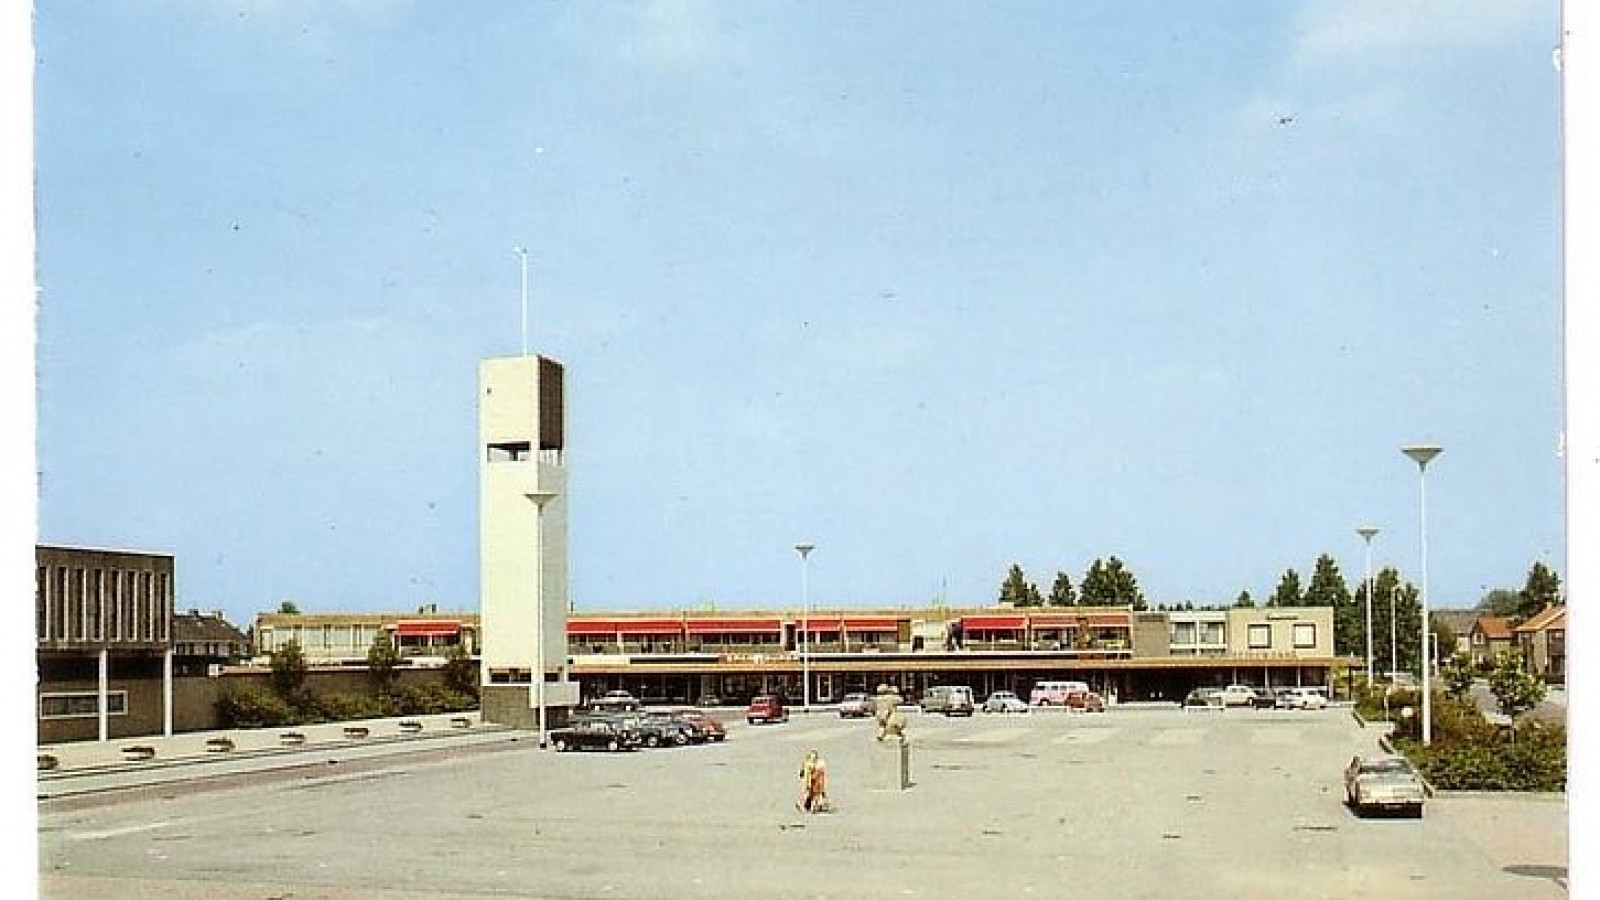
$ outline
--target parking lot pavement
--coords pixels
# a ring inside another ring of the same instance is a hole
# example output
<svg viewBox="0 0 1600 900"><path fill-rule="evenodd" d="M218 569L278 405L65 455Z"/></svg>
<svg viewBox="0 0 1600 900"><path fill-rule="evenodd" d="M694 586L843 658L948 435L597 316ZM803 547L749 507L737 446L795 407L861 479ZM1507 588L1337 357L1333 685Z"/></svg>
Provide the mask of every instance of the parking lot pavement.
<svg viewBox="0 0 1600 900"><path fill-rule="evenodd" d="M1173 709L1128 714L925 717L912 721L912 788L880 790L870 778L875 723L809 715L781 725L730 725L727 743L621 754L540 752L527 740L508 752L396 757L363 773L318 772L202 793L170 789L159 796L95 808L41 803L39 871L43 897L352 898L666 898L717 895L758 898L1011 897L1439 898L1563 897L1565 817L1536 801L1485 799L1483 807L1435 799L1423 820L1357 818L1343 806L1339 772L1351 753L1377 748L1374 732L1335 712L1237 711L1198 717ZM813 746L827 759L836 814L809 816L794 810L800 756ZM1528 807L1515 842L1495 838L1508 822L1504 805Z"/></svg>

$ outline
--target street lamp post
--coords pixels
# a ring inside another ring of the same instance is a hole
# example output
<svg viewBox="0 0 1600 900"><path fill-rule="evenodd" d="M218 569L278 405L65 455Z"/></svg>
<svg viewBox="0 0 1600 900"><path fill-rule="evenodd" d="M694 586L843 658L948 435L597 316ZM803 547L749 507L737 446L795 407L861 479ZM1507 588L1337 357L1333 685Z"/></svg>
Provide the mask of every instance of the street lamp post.
<svg viewBox="0 0 1600 900"><path fill-rule="evenodd" d="M1365 611L1366 678L1369 690L1373 682L1373 645L1372 622L1372 596L1371 551L1372 539L1380 530L1372 526L1357 527L1356 531L1364 540L1366 547L1364 577Z"/></svg>
<svg viewBox="0 0 1600 900"><path fill-rule="evenodd" d="M1429 631L1426 477L1426 465L1442 452L1442 448L1434 445L1413 445L1402 448L1402 452L1419 465L1419 494L1421 549L1421 650L1422 740L1424 746L1431 744L1431 703L1429 647L1428 635Z"/></svg>
<svg viewBox="0 0 1600 900"><path fill-rule="evenodd" d="M538 731L538 745L541 749L547 747L548 735L546 708L545 673L546 614L544 592L544 579L543 512L546 505L557 496L549 491L525 494L536 507L535 554L535 571L536 579L535 602L536 626L535 668L532 684L537 715Z"/></svg>
<svg viewBox="0 0 1600 900"><path fill-rule="evenodd" d="M808 557L815 548L811 543L799 543L794 546L802 559L801 575L802 606L800 651L802 666L802 711L809 713L810 700L809 633Z"/></svg>

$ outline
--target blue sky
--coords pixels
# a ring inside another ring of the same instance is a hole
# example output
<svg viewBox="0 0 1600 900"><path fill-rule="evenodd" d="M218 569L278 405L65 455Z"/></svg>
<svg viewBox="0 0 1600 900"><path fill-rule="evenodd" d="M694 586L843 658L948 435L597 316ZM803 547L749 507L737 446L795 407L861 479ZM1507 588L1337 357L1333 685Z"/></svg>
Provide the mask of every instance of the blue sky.
<svg viewBox="0 0 1600 900"><path fill-rule="evenodd" d="M1115 553L1154 602L1229 602L1331 552L1354 585L1365 561L1357 524L1380 526L1372 558L1419 579L1417 468L1397 448L1421 440L1447 448L1428 474L1430 601L1469 606L1489 587L1519 587L1535 559L1563 571L1556 4L1547 2L1147 3L642 3L164 2L90 5L44 0L36 9L39 539L175 552L181 608L222 609L239 624L289 598L308 611L477 608L475 364L520 350L517 245L530 248L531 347L568 365L572 597L579 609L798 606L798 540L812 541L810 596L820 606L990 603L1012 562L1041 584Z"/></svg>

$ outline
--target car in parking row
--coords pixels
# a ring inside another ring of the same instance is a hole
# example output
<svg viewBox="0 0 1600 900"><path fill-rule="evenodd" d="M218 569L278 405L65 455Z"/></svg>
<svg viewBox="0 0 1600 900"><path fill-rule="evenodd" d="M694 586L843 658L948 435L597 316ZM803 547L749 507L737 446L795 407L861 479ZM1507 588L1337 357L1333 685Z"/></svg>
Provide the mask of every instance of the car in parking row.
<svg viewBox="0 0 1600 900"><path fill-rule="evenodd" d="M984 702L981 708L984 713L1020 713L1025 714L1029 712L1029 706L1018 695L1011 691L1000 690L992 692Z"/></svg>
<svg viewBox="0 0 1600 900"><path fill-rule="evenodd" d="M550 745L557 752L586 749L601 749L611 752L635 750L644 745L644 739L640 732L630 727L626 723L606 718L594 717L577 720L563 727L553 729L547 734Z"/></svg>
<svg viewBox="0 0 1600 900"><path fill-rule="evenodd" d="M943 685L929 687L922 697L921 706L924 713L941 713L946 716L972 716L976 707L971 688L964 685Z"/></svg>
<svg viewBox="0 0 1600 900"><path fill-rule="evenodd" d="M864 718L874 716L876 709L875 702L869 693L849 693L844 695L837 706L837 712L840 718Z"/></svg>

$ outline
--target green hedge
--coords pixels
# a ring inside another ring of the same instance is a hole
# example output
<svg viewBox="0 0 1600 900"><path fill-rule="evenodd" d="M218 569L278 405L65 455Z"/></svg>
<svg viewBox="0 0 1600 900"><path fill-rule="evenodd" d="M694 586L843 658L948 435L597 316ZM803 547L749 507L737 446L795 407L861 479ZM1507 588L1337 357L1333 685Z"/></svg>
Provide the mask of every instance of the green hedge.
<svg viewBox="0 0 1600 900"><path fill-rule="evenodd" d="M216 706L219 721L223 728L277 727L386 717L454 712L476 709L479 703L475 697L438 685L406 686L395 693L380 695L342 693L318 696L300 694L292 704L271 691L247 688L225 692L218 700Z"/></svg>
<svg viewBox="0 0 1600 900"><path fill-rule="evenodd" d="M1422 774L1438 789L1455 790L1560 792L1566 789L1567 756L1566 731L1563 726L1537 722L1525 722L1518 726L1514 736L1509 728L1484 738L1437 740L1427 748L1412 740L1397 741L1397 747L1415 763Z"/></svg>

